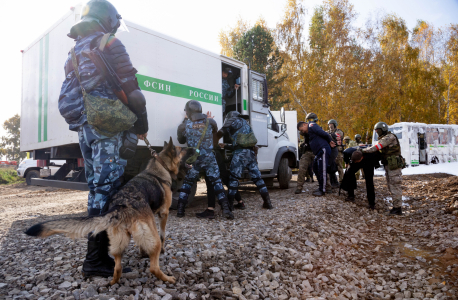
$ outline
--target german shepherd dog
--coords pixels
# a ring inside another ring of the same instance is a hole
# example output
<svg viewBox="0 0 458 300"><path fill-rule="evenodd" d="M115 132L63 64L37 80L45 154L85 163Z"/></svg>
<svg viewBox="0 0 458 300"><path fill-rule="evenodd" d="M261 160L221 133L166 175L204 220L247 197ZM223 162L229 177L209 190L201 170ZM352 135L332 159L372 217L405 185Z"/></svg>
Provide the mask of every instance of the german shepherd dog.
<svg viewBox="0 0 458 300"><path fill-rule="evenodd" d="M25 233L30 236L47 237L51 235L62 233L68 237L73 238L85 237L90 233L95 235L103 231L107 232L110 242L109 250L115 261L113 280L109 283L112 285L119 281L122 272L121 259L123 253L130 241L131 236L142 252L147 253L150 259L150 272L160 279L174 284L176 280L173 276L167 276L159 268L159 255L164 248L165 236L165 230L170 207L172 202L172 195L171 184L181 168L191 168L184 161L194 153L194 149L177 147L173 145L171 137L169 143L165 142L163 150L150 159L146 169L133 178L112 197L107 211L99 216L94 216L62 219L45 222L30 227ZM159 236L154 217L154 213L158 214L160 221L160 234Z"/></svg>

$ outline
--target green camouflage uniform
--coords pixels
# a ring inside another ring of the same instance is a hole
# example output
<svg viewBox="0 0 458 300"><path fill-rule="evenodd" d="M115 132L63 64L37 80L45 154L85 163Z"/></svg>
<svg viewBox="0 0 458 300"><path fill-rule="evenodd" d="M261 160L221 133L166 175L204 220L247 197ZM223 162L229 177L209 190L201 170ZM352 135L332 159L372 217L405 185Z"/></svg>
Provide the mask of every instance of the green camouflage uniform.
<svg viewBox="0 0 458 300"><path fill-rule="evenodd" d="M399 142L396 136L393 133L389 132L388 133L380 137L377 144L363 150L364 153L370 153L378 151L382 152L382 162L384 166L386 177L387 185L392 197L393 203L393 208L398 208L402 206L402 168L391 170L388 166L387 158L391 156L401 156L401 150Z"/></svg>
<svg viewBox="0 0 458 300"><path fill-rule="evenodd" d="M329 130L328 133L334 133L340 136L340 145L336 142L338 149L338 154L335 161L336 163L339 175L339 181L342 181L344 175L343 164L344 162L343 157L343 153L344 149L345 149L343 140L344 138L344 132L340 129L336 128L333 130Z"/></svg>
<svg viewBox="0 0 458 300"><path fill-rule="evenodd" d="M308 173L309 166L313 164L313 159L314 161L315 156L312 151L309 144L309 139L308 134L304 134L304 142L305 143L301 144L300 150L302 155L301 156L299 163L299 168L297 180L297 189L302 189L305 182L305 177L309 178L311 176Z"/></svg>

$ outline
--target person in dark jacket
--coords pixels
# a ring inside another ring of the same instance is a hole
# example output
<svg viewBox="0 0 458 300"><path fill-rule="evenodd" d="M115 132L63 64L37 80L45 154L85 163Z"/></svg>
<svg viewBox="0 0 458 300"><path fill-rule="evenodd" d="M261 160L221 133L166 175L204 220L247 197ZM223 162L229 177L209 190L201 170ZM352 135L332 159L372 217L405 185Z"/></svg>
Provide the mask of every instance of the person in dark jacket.
<svg viewBox="0 0 458 300"><path fill-rule="evenodd" d="M309 123L304 123L304 132L309 134L310 147L315 155L314 164L313 170L318 180L319 188L312 193L315 196L321 196L325 195L326 191L326 177L328 172L331 165L331 147L335 147L335 144L332 140L331 136L326 132L316 123L318 119L317 115L313 113L309 113L306 117L306 119Z"/></svg>
<svg viewBox="0 0 458 300"><path fill-rule="evenodd" d="M103 52L112 68L121 80L123 89L127 96L129 109L137 115L137 120L132 129L141 140L147 136L148 124L145 99L138 85L135 75L137 71L133 66L122 42L113 35L122 24L121 17L114 6L106 0L90 0L84 8L80 21L71 28L68 36L76 41L74 49L81 84L77 77L70 53L64 67L66 77L62 85L58 103L58 108L61 114L69 125L70 130L78 132L80 146L85 166L85 173L89 188L88 201L88 215L93 216L103 213L111 197L121 185L121 178L127 161L120 156L120 149L123 145L123 135L127 132L119 132L111 137L106 136L97 131L92 125L88 124L83 98L82 89L91 95L116 100L117 98L108 82L88 56L92 49L99 47L104 36L108 38ZM89 235L86 258L83 264L82 272L84 277L93 276L100 276L107 277L112 276L115 263L108 253L109 240L107 235L105 230L97 235Z"/></svg>
<svg viewBox="0 0 458 300"><path fill-rule="evenodd" d="M369 153L364 153L360 150L366 148L364 145L360 147L352 147L344 150L344 161L347 169L344 175L344 179L342 180L341 189L347 191L348 195L345 200L351 202L355 201L355 196L354 191L356 188L356 178L355 174L361 169L363 169L365 174L365 180L368 200L370 209L375 209L375 194L373 178L374 174L374 169L380 167L379 163L381 156L379 152Z"/></svg>

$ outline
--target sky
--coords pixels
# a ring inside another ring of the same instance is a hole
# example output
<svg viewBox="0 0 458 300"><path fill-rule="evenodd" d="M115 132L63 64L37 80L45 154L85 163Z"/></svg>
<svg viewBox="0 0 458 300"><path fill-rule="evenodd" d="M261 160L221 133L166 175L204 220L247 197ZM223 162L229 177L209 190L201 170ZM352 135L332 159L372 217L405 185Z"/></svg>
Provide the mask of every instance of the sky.
<svg viewBox="0 0 458 300"><path fill-rule="evenodd" d="M262 16L266 20L268 27L274 27L282 19L287 0L234 0L230 1L208 0L172 0L164 1L142 0L112 0L118 11L125 19L217 53L221 52L218 37L219 32L235 25L237 19L241 18L253 23ZM1 95L0 124L17 113L21 112L21 89L22 55L20 51L27 47L59 19L65 15L71 7L86 1L70 0L23 0L19 1L1 1L0 8L2 15L0 19L0 28L2 32L2 45L0 49L1 66L0 79ZM411 30L415 25L418 18L432 23L438 27L458 22L458 0L350 0L358 14L356 25L363 25L369 17L379 11L396 14L404 19ZM321 4L322 0L303 0L304 5L311 16L314 7ZM6 133L0 127L0 137Z"/></svg>

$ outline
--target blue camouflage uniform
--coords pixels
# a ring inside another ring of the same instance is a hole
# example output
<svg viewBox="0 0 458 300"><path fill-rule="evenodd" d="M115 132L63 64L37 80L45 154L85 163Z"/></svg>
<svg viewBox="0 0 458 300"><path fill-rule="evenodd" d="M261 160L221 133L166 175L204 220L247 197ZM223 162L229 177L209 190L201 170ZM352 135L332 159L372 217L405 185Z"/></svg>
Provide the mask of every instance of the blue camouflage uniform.
<svg viewBox="0 0 458 300"><path fill-rule="evenodd" d="M231 88L231 87L228 82L227 79L223 78L222 81L222 109L224 113L225 111L226 103L226 99L231 98L235 95L234 94L235 89Z"/></svg>
<svg viewBox="0 0 458 300"><path fill-rule="evenodd" d="M100 134L87 122L87 118L84 112L84 103L81 88L73 68L70 53L64 66L67 74L68 73L62 85L58 105L59 111L69 125L69 129L78 132L80 146L84 160L85 166L85 173L90 191L88 197L88 210L91 215L91 210L102 210L111 194L115 192L120 185L120 177L123 173L127 161L119 157L119 149L122 145L122 131L110 138ZM116 96L106 81L99 72L88 56L91 49L91 42L102 37L105 34L101 32L96 32L84 37L79 37L76 39L75 52L77 58L79 71L82 85L89 94L115 100Z"/></svg>
<svg viewBox="0 0 458 300"><path fill-rule="evenodd" d="M245 168L248 169L251 179L258 188L261 194L269 192L268 191L265 184L261 176L258 166L253 148L243 148L237 144L237 136L239 133L248 134L252 132L250 125L243 119L239 117L228 118L220 131L223 135L225 134L229 135L233 142L232 145L226 146L224 147L234 149L230 169L229 195L234 196L237 192L239 183L238 179L240 179Z"/></svg>
<svg viewBox="0 0 458 300"><path fill-rule="evenodd" d="M195 182L199 177L200 171L205 171L207 178L212 182L215 193L219 201L223 200L226 197L220 176L218 165L213 150L213 138L217 131L217 123L212 119L208 119L209 123L208 128L199 148L199 156L196 161L188 172L184 180L179 196L179 202L187 203L191 189ZM186 119L179 126L177 131L178 141L182 144L187 143L188 147L196 147L203 133L207 119L206 115L202 114L194 114L192 120Z"/></svg>

